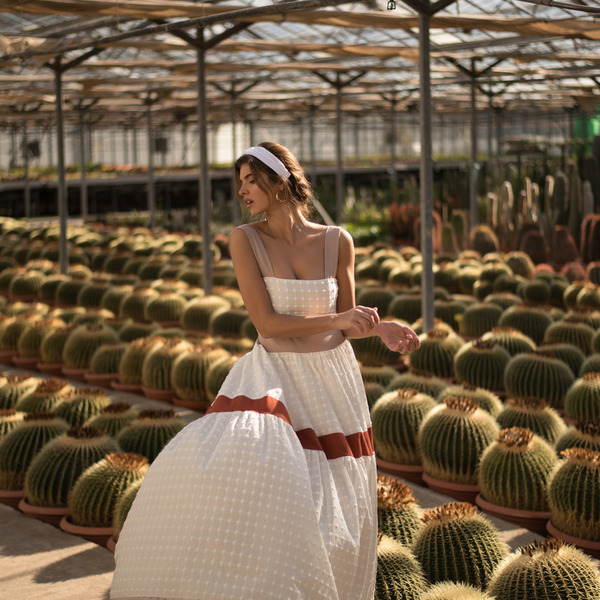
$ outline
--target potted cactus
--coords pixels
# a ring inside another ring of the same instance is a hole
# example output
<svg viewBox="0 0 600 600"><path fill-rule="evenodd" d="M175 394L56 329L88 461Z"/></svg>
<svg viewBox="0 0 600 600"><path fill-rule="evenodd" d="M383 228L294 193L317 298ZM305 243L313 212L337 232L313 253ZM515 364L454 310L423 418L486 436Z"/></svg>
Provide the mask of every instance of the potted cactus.
<svg viewBox="0 0 600 600"><path fill-rule="evenodd" d="M420 597L420 600L494 600L491 596L477 587L467 584L443 581L428 588L426 592Z"/></svg>
<svg viewBox="0 0 600 600"><path fill-rule="evenodd" d="M553 322L552 316L543 307L520 304L508 308L503 311L497 324L500 327L509 327L517 329L533 340L536 345L541 344L544 338L545 331Z"/></svg>
<svg viewBox="0 0 600 600"><path fill-rule="evenodd" d="M502 539L498 530L486 517L477 511L477 507L466 502L452 502L424 511L422 518L424 525L418 532L411 548L422 566L426 577L431 584L446 581L468 584L485 590L496 567L509 554L509 547Z"/></svg>
<svg viewBox="0 0 600 600"><path fill-rule="evenodd" d="M210 403L214 402L221 387L230 371L240 358L240 355L230 354L227 356L220 358L210 365L205 380L205 393Z"/></svg>
<svg viewBox="0 0 600 600"><path fill-rule="evenodd" d="M101 345L95 350L90 363L90 370L85 373L85 378L88 383L92 385L98 385L106 387L110 387L111 382L118 378L118 368L120 361L128 346L127 342L113 342Z"/></svg>
<svg viewBox="0 0 600 600"><path fill-rule="evenodd" d="M467 307L463 313L460 321L459 330L461 336L468 340L476 339L496 326L503 312L502 308L493 303L481 302L477 302Z"/></svg>
<svg viewBox="0 0 600 600"><path fill-rule="evenodd" d="M495 417L502 411L503 404L499 396L489 390L463 382L462 384L451 385L442 391L436 398L437 403L442 403L445 398L455 396L469 398L473 400L483 409Z"/></svg>
<svg viewBox="0 0 600 600"><path fill-rule="evenodd" d="M487 590L494 598L534 598L542 600L560 600L569 598L588 599L600 597L600 575L597 568L588 557L579 550L553 537L539 542L534 542L521 548L507 557L496 569Z"/></svg>
<svg viewBox="0 0 600 600"><path fill-rule="evenodd" d="M422 483L423 468L417 434L420 424L428 413L436 406L436 402L431 396L424 394L413 388L403 388L386 393L378 399L371 409L371 413L374 443L378 468L384 471L398 475L417 483Z"/></svg>
<svg viewBox="0 0 600 600"><path fill-rule="evenodd" d="M10 409L0 409L0 440L11 431L22 423L24 418L24 413L19 412L12 408Z"/></svg>
<svg viewBox="0 0 600 600"><path fill-rule="evenodd" d="M410 488L406 483L387 475L378 475L377 482L377 499L378 531L409 547L412 543L416 534L422 524L420 517L418 504Z"/></svg>
<svg viewBox="0 0 600 600"><path fill-rule="evenodd" d="M35 377L28 373L14 375L7 375L4 382L0 387L0 409L9 409L14 408L21 397L34 390L43 379Z"/></svg>
<svg viewBox="0 0 600 600"><path fill-rule="evenodd" d="M64 400L70 396L74 389L66 379L52 378L43 380L37 385L35 389L24 395L19 399L15 406L16 410L27 413L54 411Z"/></svg>
<svg viewBox="0 0 600 600"><path fill-rule="evenodd" d="M65 324L61 319L55 318L44 318L31 323L31 326L24 330L19 337L17 344L17 355L13 357L13 362L17 367L26 369L35 368L41 357L40 352L41 344L45 336Z"/></svg>
<svg viewBox="0 0 600 600"><path fill-rule="evenodd" d="M153 399L171 401L174 395L173 383L171 377L171 370L174 363L179 356L190 351L193 347L191 342L175 337L166 339L163 343L150 350L145 357L142 366L142 390L145 396Z"/></svg>
<svg viewBox="0 0 600 600"><path fill-rule="evenodd" d="M105 390L97 388L75 388L70 395L59 404L56 408L56 412L57 416L65 420L73 427L81 427L87 421L94 416L100 413L100 411L110 405L111 401Z"/></svg>
<svg viewBox="0 0 600 600"><path fill-rule="evenodd" d="M142 338L154 335L156 335L161 328L159 324L154 322L146 323L128 319L118 333L120 341L129 342Z"/></svg>
<svg viewBox="0 0 600 600"><path fill-rule="evenodd" d="M405 600L420 600L422 594L427 588L427 582L424 576L422 568L409 548L398 541L385 535L379 535L377 549L377 569L374 600L395 600L401 598Z"/></svg>
<svg viewBox="0 0 600 600"><path fill-rule="evenodd" d="M434 328L419 336L420 342L420 347L412 352L409 356L409 363L411 368L434 375L443 379L454 379L454 358L456 354L465 342L461 337L450 331L440 328Z"/></svg>
<svg viewBox="0 0 600 600"><path fill-rule="evenodd" d="M123 298L120 304L119 311L119 316L131 318L134 321L146 322L146 308L149 303L160 295L158 291L146 285L136 287L128 296Z"/></svg>
<svg viewBox="0 0 600 600"><path fill-rule="evenodd" d="M153 335L146 337L140 338L130 342L119 362L118 373L118 380L111 383L111 387L118 390L132 392L141 391L142 383L142 369L145 357L156 348L160 346L165 342L165 338Z"/></svg>
<svg viewBox="0 0 600 600"><path fill-rule="evenodd" d="M129 511L136 497L143 480L138 480L131 484L117 502L114 509L112 527L113 533L107 542L107 548L113 552L116 546L117 541Z"/></svg>
<svg viewBox="0 0 600 600"><path fill-rule="evenodd" d="M548 497L552 515L547 525L548 532L554 536L583 549L596 558L600 558L600 501L598 496L600 492L600 452L582 448L571 448L561 452L562 460L552 474L548 483Z"/></svg>
<svg viewBox="0 0 600 600"><path fill-rule="evenodd" d="M57 525L67 511L67 497L76 480L85 469L103 458L107 454L121 450L115 440L96 429L76 427L70 429L63 435L53 439L44 446L32 461L25 475L24 490L24 497L19 504L19 509L26 514Z"/></svg>
<svg viewBox="0 0 600 600"><path fill-rule="evenodd" d="M171 439L184 428L185 422L172 410L144 410L139 413L137 420L127 422L117 435L116 439L121 449L126 452L136 453L146 457L151 464L154 460Z"/></svg>
<svg viewBox="0 0 600 600"><path fill-rule="evenodd" d="M209 331L209 325L212 314L219 310L230 308L231 304L227 299L222 296L216 295L209 295L190 301L187 305L181 317L181 324L184 331L207 335Z"/></svg>
<svg viewBox="0 0 600 600"><path fill-rule="evenodd" d="M449 385L447 381L433 375L417 370L411 369L395 376L386 387L386 391L394 391L398 389L409 388L417 389L418 391L435 398Z"/></svg>
<svg viewBox="0 0 600 600"><path fill-rule="evenodd" d="M459 500L473 501L479 492L478 477L479 461L483 452L494 440L499 432L499 428L494 418L487 412L480 408L476 402L468 398L458 397L449 397L444 400L444 404L432 409L424 419L419 429L418 437L424 468L423 479L427 485L436 491L447 494Z"/></svg>
<svg viewBox="0 0 600 600"><path fill-rule="evenodd" d="M592 372L584 374L581 378L576 380L566 393L564 401L564 411L565 421L572 423L582 421L594 421L600 423L600 372Z"/></svg>
<svg viewBox="0 0 600 600"><path fill-rule="evenodd" d="M36 455L50 440L63 434L68 430L68 423L56 417L55 413L47 413L33 413L25 416L22 424L14 429L0 440L0 502L6 503L12 506L17 506L24 493L23 489L26 471Z"/></svg>
<svg viewBox="0 0 600 600"><path fill-rule="evenodd" d="M513 427L500 431L495 441L483 453L480 462L478 480L481 491L476 500L477 505L488 513L525 527L545 536L546 523L550 516L547 494L547 480L558 461L555 451L548 443L528 429Z"/></svg>
<svg viewBox="0 0 600 600"><path fill-rule="evenodd" d="M480 336L483 341L490 341L503 347L508 352L511 357L517 354L534 350L536 349L536 344L532 339L517 329L510 327L494 327L489 331Z"/></svg>
<svg viewBox="0 0 600 600"><path fill-rule="evenodd" d="M582 448L600 452L600 423L595 421L582 421L570 426L558 439L555 446L555 450L557 454L569 448Z"/></svg>
<svg viewBox="0 0 600 600"><path fill-rule="evenodd" d="M454 358L454 373L457 382L487 389L496 393L502 393L504 389L504 376L505 370L511 359L509 353L502 346L491 341L486 341L478 339L464 345L456 354Z"/></svg>
<svg viewBox="0 0 600 600"><path fill-rule="evenodd" d="M40 346L40 352L41 360L37 364L37 369L44 374L55 376L62 376L63 359L62 355L65 343L70 335L78 326L72 322L62 327L60 327L47 334L43 339Z"/></svg>
<svg viewBox="0 0 600 600"><path fill-rule="evenodd" d="M120 431L127 423L135 420L139 414L128 402L115 402L101 409L99 413L89 418L84 424L84 426L98 429L104 433L113 437L116 437Z"/></svg>
<svg viewBox="0 0 600 600"><path fill-rule="evenodd" d="M585 360L585 356L578 347L568 343L544 343L536 348L537 352L556 358L568 365L575 377L579 375L582 366Z"/></svg>
<svg viewBox="0 0 600 600"><path fill-rule="evenodd" d="M104 546L113 533L112 524L113 514L117 503L133 483L142 480L148 468L148 462L146 458L133 453L116 452L109 454L83 471L74 484L68 497L68 513L60 520L60 528L65 531L82 537Z"/></svg>

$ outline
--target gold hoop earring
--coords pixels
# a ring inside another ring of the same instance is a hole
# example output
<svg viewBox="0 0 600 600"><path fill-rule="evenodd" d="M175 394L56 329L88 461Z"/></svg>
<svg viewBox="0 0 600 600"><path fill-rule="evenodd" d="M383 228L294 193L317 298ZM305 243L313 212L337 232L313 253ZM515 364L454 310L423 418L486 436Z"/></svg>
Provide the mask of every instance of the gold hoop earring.
<svg viewBox="0 0 600 600"><path fill-rule="evenodd" d="M284 203L286 202L286 198L281 199L278 195L278 192L276 192L276 197L275 195L276 200L280 203Z"/></svg>

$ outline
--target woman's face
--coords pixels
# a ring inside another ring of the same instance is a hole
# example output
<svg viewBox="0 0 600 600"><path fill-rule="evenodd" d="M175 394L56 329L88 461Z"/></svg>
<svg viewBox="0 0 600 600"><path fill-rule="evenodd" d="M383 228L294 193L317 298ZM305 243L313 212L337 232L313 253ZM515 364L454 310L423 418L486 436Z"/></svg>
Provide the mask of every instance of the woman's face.
<svg viewBox="0 0 600 600"><path fill-rule="evenodd" d="M242 164L239 173L240 184L239 195L252 216L266 212L274 198L278 187L277 183L273 183L264 178L260 185L252 173L248 164Z"/></svg>

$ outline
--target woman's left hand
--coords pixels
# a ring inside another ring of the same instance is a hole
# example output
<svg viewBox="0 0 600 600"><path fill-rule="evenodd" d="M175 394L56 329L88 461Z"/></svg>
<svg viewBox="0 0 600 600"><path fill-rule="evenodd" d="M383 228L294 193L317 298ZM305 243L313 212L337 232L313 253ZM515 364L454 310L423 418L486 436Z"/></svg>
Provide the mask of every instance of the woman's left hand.
<svg viewBox="0 0 600 600"><path fill-rule="evenodd" d="M417 349L420 345L420 341L418 336L411 328L396 321L381 321L378 327L380 336L383 341L390 350L404 354Z"/></svg>

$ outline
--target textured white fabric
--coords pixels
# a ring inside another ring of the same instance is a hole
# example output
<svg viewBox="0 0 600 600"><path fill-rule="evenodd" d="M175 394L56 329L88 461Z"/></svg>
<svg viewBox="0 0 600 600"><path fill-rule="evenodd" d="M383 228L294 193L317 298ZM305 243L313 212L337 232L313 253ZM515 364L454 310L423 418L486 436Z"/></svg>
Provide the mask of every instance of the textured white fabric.
<svg viewBox="0 0 600 600"><path fill-rule="evenodd" d="M260 146L246 148L244 154L253 156L258 159L274 171L278 175L286 179L290 178L290 173L280 159L264 147Z"/></svg>
<svg viewBox="0 0 600 600"><path fill-rule="evenodd" d="M115 554L116 568L110 598L155 598L195 600L314 600L369 600L373 599L376 562L376 471L373 454L344 455L331 459L320 449L307 449L301 434L307 432L323 440L361 436L370 431L370 420L360 372L350 344L346 341L332 350L302 353L269 352L259 343L237 362L224 383L215 404L242 396L248 409L210 413L190 424L169 443L148 471L120 535ZM328 279L306 282L269 278L268 290L278 311L313 315L316 304L323 313L331 310L331 283ZM283 412L253 411L265 396Z"/></svg>

